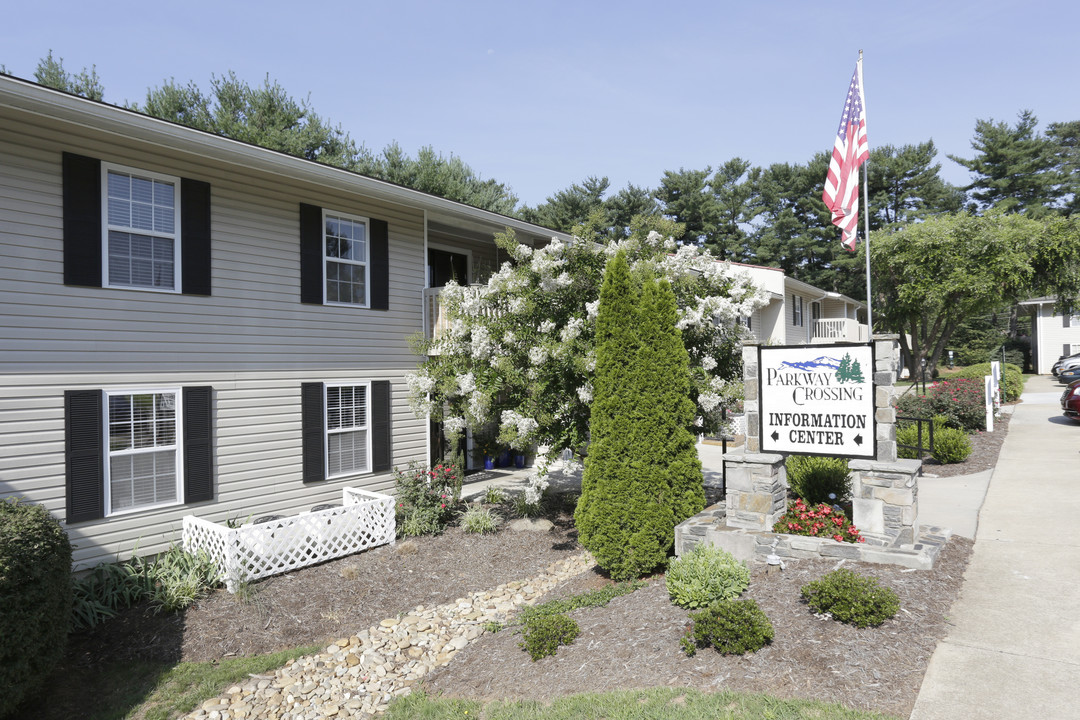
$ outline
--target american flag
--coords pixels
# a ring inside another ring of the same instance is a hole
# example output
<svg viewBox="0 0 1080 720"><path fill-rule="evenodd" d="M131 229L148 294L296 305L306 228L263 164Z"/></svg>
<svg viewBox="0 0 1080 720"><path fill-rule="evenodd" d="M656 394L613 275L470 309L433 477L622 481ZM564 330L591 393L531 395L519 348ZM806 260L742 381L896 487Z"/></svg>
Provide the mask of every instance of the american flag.
<svg viewBox="0 0 1080 720"><path fill-rule="evenodd" d="M858 169L869 157L863 92L861 82L861 56L850 84L834 146L822 198L832 214L832 223L842 230L841 242L849 250L854 251L857 237L859 194Z"/></svg>

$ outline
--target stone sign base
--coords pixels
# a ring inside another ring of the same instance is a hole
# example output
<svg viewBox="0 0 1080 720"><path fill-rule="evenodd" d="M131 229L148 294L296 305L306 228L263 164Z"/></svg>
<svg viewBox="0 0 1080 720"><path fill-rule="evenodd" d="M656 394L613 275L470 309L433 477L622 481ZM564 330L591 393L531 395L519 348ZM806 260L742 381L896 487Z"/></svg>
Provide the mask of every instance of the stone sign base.
<svg viewBox="0 0 1080 720"><path fill-rule="evenodd" d="M835 541L831 538L818 538L798 536L732 527L726 515L725 504L721 501L675 527L675 554L680 556L699 544L715 545L732 554L736 559L746 562L764 562L769 554L775 554L782 559L801 558L819 558L845 559L882 564L889 564L915 569L932 569L934 563L951 535L950 530L929 526L922 527L912 543L888 543L888 538L882 535L866 534L867 542L858 544Z"/></svg>

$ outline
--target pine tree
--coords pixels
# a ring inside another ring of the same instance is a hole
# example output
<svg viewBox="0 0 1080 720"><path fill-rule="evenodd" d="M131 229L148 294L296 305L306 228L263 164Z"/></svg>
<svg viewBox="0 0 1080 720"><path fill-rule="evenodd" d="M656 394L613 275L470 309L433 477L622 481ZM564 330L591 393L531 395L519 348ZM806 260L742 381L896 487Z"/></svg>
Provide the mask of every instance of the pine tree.
<svg viewBox="0 0 1080 720"><path fill-rule="evenodd" d="M851 359L850 354L845 354L841 360L835 375L838 382L841 383L847 382L849 378L851 367Z"/></svg>
<svg viewBox="0 0 1080 720"><path fill-rule="evenodd" d="M591 441L582 483L582 493L575 515L580 540L614 580L639 576L663 565L673 544L675 525L704 507L702 474L690 430L695 407L689 399L688 357L676 324L675 298L668 283L647 279L640 297L621 252L607 266L597 319L597 361L590 424Z"/></svg>
<svg viewBox="0 0 1080 720"><path fill-rule="evenodd" d="M856 360L853 360L851 366L849 374L849 381L856 383L861 383L866 382L862 372L860 363Z"/></svg>

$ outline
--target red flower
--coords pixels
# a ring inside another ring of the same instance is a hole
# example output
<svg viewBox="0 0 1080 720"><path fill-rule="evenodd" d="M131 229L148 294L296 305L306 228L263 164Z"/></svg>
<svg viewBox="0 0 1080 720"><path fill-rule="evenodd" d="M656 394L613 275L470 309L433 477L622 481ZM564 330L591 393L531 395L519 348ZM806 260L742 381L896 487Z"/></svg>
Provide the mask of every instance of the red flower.
<svg viewBox="0 0 1080 720"><path fill-rule="evenodd" d="M861 537L861 535L858 539L858 542L863 543L865 542L865 537Z"/></svg>
<svg viewBox="0 0 1080 720"><path fill-rule="evenodd" d="M844 541L843 540L842 536L838 534L834 534L833 537L836 541L840 542Z"/></svg>

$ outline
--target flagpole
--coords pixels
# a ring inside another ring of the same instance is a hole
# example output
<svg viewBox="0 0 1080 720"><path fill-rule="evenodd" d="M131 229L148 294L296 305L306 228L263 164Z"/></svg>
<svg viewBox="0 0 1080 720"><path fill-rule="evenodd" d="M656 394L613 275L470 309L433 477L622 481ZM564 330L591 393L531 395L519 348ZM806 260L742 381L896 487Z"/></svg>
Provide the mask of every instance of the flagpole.
<svg viewBox="0 0 1080 720"><path fill-rule="evenodd" d="M864 194L865 242L866 264L866 291L867 313L868 339L873 340L873 328L871 304L870 234L868 182L869 172L869 158L863 165ZM863 54L860 48L858 64L858 75L859 89L862 94L862 106L864 122L868 123L866 116L865 85L863 81Z"/></svg>

